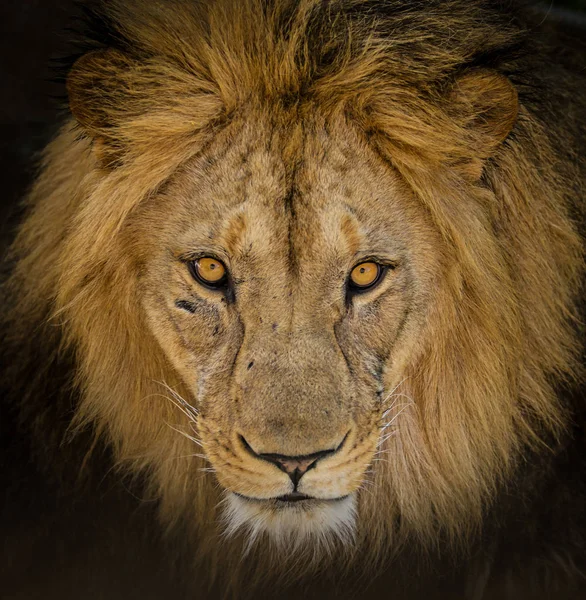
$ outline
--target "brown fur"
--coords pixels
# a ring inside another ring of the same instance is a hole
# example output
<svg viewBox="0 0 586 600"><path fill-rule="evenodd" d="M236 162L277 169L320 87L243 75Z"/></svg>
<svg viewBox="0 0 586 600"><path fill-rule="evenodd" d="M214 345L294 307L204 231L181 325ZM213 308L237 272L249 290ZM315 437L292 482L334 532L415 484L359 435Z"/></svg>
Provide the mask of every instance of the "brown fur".
<svg viewBox="0 0 586 600"><path fill-rule="evenodd" d="M556 387L578 375L575 303L584 260L574 215L583 193L584 164L567 126L551 122L549 101L535 90L547 76L533 71L524 29L482 2L444 1L424 9L395 0L367 11L368 2L213 1L206 4L176 0L167 3L109 2L106 13L116 31L114 47L93 50L74 64L67 82L73 119L47 149L42 170L28 201L30 210L12 250L17 261L8 287L19 300L10 316L16 341L36 327L56 328L61 351L74 354L77 400L70 430L89 426L112 448L116 463L129 472L146 474L167 525L193 524L198 536L216 518L221 486L245 495L267 498L286 493L287 477L244 451L238 433L262 452L298 455L336 446L350 430L342 451L306 475L307 493L358 494L357 539L349 558L365 553L384 561L404 545L466 547L482 528L483 520L504 489L513 485L525 457L556 455L569 436L573 407L560 400ZM220 253L237 281L234 302L197 287L182 261L203 250ZM379 288L346 306L342 285L357 256L384 255L395 265ZM196 304L193 313L176 308L176 299ZM186 414L180 397L199 412ZM340 548L321 558L339 558Z"/></svg>

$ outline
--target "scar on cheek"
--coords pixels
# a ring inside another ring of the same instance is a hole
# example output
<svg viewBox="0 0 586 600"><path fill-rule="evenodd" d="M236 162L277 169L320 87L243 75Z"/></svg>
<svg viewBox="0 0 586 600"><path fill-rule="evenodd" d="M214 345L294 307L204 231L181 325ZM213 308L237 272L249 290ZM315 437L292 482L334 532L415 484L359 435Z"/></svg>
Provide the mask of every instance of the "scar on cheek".
<svg viewBox="0 0 586 600"><path fill-rule="evenodd" d="M195 313L196 312L196 308L195 304L185 300L176 300L175 303L176 307L189 312L191 313Z"/></svg>

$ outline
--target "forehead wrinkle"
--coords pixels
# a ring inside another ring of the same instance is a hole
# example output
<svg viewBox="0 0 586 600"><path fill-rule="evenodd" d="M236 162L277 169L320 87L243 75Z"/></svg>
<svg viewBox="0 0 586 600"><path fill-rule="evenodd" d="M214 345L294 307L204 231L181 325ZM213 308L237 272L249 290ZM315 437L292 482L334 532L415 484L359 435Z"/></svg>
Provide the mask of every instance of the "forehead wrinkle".
<svg viewBox="0 0 586 600"><path fill-rule="evenodd" d="M279 156L269 147L272 133L264 122L256 120L253 127L249 122L242 123L236 122L219 132L215 140L206 148L206 152L195 157L186 170L185 179L192 188L192 194L185 194L187 198L196 196L199 202L203 202L218 218L227 210L237 209L252 199L265 199L268 204L282 194L283 182L285 178L283 166Z"/></svg>
<svg viewBox="0 0 586 600"><path fill-rule="evenodd" d="M359 250L363 242L360 223L355 208L348 202L353 198L355 191L350 187L348 193L344 193L344 187L353 182L348 180L353 167L347 146L348 142L342 134L339 139L331 133L328 127L316 117L316 122L308 125L303 145L300 149L301 158L295 180L296 192L291 201L292 221L303 221L294 230L296 245L303 246L304 254L311 253L310 247L321 247L322 253L328 246L330 252L339 257L340 252L354 254Z"/></svg>
<svg viewBox="0 0 586 600"><path fill-rule="evenodd" d="M300 186L300 174L305 167L304 154L306 142L306 124L304 119L299 118L289 121L281 134L282 141L280 154L285 173L285 193L282 200L282 204L287 223L288 265L290 286L295 279L298 265L297 260L296 238L299 233L303 234L303 228L299 228L298 205L303 200L303 193ZM296 111L297 117L299 117L298 111Z"/></svg>

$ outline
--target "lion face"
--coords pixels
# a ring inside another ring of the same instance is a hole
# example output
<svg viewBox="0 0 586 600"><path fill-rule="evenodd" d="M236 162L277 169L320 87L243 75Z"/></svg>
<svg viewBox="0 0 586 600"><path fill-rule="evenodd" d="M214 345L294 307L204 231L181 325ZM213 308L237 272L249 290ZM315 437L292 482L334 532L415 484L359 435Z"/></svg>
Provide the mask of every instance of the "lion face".
<svg viewBox="0 0 586 600"><path fill-rule="evenodd" d="M220 507L227 533L242 532L232 547L266 534L286 547L311 539L303 556L314 558L321 542L358 534L349 554L364 561L387 556L412 539L425 548L464 543L479 531L487 510L524 455L557 439L568 423L554 389L555 380L573 376L578 346L571 319L583 265L582 246L566 207L568 193L555 169L556 156L543 129L505 74L517 70L468 62L471 56L496 56L485 45L501 48L503 24L467 28L448 2L436 30L421 35L419 11L377 13L368 3L347 12L347 4L295 3L243 1L236 12L230 2L113 2L104 7L116 34L77 61L67 77L72 118L46 152L45 166L29 200L32 209L14 246L20 258L11 283L17 292L14 322L58 324L60 347L72 351L78 396L72 426L89 425L110 445L116 463L143 481L159 502L162 523L193 532L199 557L219 550L215 528ZM339 552L319 555L337 561Z"/></svg>
<svg viewBox="0 0 586 600"><path fill-rule="evenodd" d="M407 403L391 394L405 362L416 349L417 334L424 324L428 299L441 278L442 262L436 234L423 209L393 171L371 152L350 128L340 123L327 127L315 117L295 126L292 131L258 119L232 124L201 157L194 160L161 194L142 207L135 225L143 259L140 295L150 329L188 390L198 413L197 428L205 454L227 494L228 529L244 526L276 535L332 531L341 536L353 529L355 494L361 488L382 436L391 435L393 418ZM218 286L201 279L194 270L204 257L214 259L216 268L225 270ZM376 270L367 286L356 286L351 276L361 264Z"/></svg>

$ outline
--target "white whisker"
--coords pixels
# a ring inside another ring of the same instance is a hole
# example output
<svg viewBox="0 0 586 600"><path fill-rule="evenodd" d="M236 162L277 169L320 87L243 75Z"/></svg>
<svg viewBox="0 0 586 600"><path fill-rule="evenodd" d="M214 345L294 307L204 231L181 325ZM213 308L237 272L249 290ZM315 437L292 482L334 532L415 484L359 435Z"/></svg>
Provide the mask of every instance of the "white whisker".
<svg viewBox="0 0 586 600"><path fill-rule="evenodd" d="M381 428L381 433L385 431L388 427L392 425L399 416L413 404L407 404L395 415L394 415L392 419Z"/></svg>
<svg viewBox="0 0 586 600"><path fill-rule="evenodd" d="M392 397L396 391L408 378L409 377L405 377L398 383L395 386L385 398L380 403L384 405L390 397Z"/></svg>
<svg viewBox="0 0 586 600"><path fill-rule="evenodd" d="M377 448L379 448L389 439L394 435L396 434L396 431L393 431L389 433L381 438L378 443Z"/></svg>
<svg viewBox="0 0 586 600"><path fill-rule="evenodd" d="M154 381L162 386L172 394L172 398L164 396L176 405L191 421L196 422L199 414L199 411L189 403L175 390L164 381Z"/></svg>
<svg viewBox="0 0 586 600"><path fill-rule="evenodd" d="M199 446L203 448L203 446L201 440L200 440L173 426L168 423L165 424L178 433L182 435L193 442Z"/></svg>
<svg viewBox="0 0 586 600"><path fill-rule="evenodd" d="M402 403L407 405L414 404L414 403L413 399L405 394L398 394L394 397L396 398L395 400L390 407L383 412L381 416L383 418L387 416L396 406L396 405L398 398L402 397L407 398L410 402Z"/></svg>

